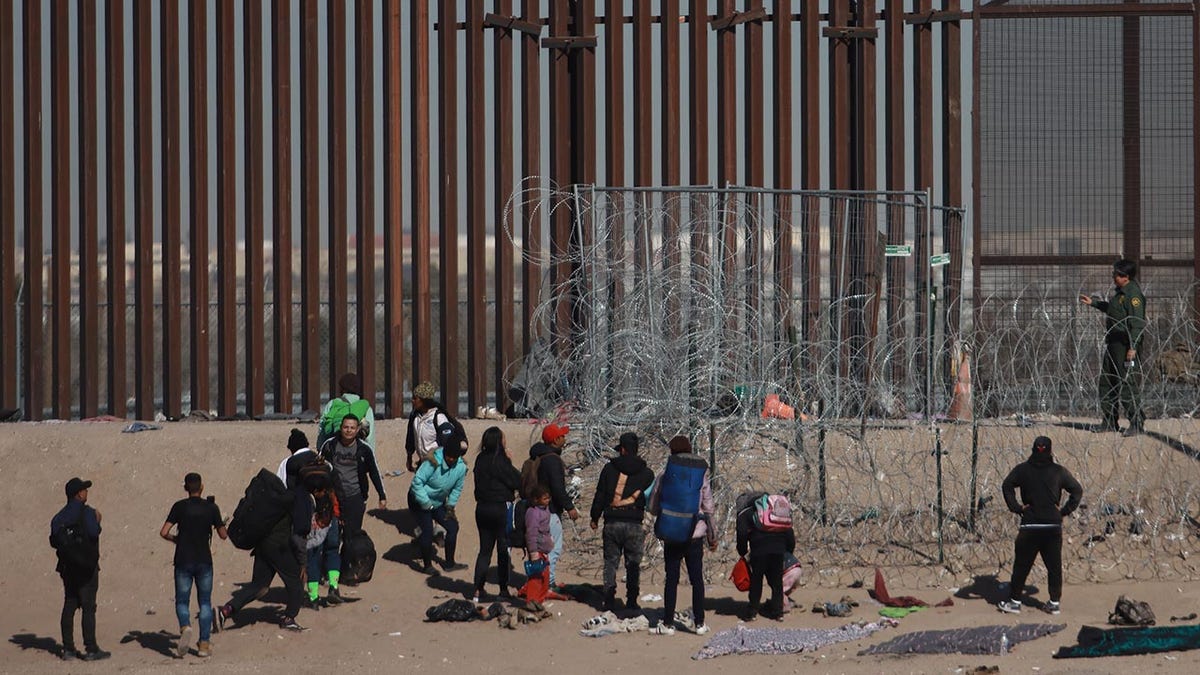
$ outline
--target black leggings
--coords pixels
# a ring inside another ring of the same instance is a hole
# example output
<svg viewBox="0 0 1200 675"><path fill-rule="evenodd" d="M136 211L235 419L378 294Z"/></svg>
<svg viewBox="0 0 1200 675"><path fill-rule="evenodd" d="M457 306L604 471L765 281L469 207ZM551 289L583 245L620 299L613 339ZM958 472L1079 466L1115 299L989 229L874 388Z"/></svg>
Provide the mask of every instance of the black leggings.
<svg viewBox="0 0 1200 675"><path fill-rule="evenodd" d="M1024 590L1026 579L1039 552L1047 569L1049 599L1056 602L1061 599L1062 589L1062 532L1060 528L1046 528L1020 530L1015 541L1015 551L1013 573L1010 589L1010 600L1018 600Z"/></svg>
<svg viewBox="0 0 1200 675"><path fill-rule="evenodd" d="M510 544L505 521L508 507L502 502L484 502L476 504L475 517L480 541L479 552L475 562L474 587L477 592L484 588L493 548L496 552L498 586L501 592L506 592L508 588L511 561L509 549Z"/></svg>
<svg viewBox="0 0 1200 675"><path fill-rule="evenodd" d="M750 609L758 611L762 594L764 575L772 593L771 599L767 607L768 612L777 615L782 613L783 599L783 584L782 580L784 557L783 553L761 555L755 556L752 549L748 563L751 567L749 597Z"/></svg>
<svg viewBox="0 0 1200 675"><path fill-rule="evenodd" d="M666 577L664 589L664 608L663 623L673 624L677 597L677 588L680 578L680 562L686 562L689 580L692 588L692 607L695 626L704 625L704 607L705 591L702 566L703 556L704 538L696 538L684 543L672 543L664 542L664 562L666 570Z"/></svg>

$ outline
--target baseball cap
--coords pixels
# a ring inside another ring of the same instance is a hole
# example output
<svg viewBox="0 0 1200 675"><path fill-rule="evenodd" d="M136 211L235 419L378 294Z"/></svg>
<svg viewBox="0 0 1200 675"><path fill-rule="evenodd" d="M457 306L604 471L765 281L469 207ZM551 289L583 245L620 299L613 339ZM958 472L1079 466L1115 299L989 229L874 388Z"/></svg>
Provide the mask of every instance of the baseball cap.
<svg viewBox="0 0 1200 675"><path fill-rule="evenodd" d="M82 490L90 488L94 484L90 481L86 481L76 477L74 477L67 482L65 486L65 493L67 498L71 499Z"/></svg>
<svg viewBox="0 0 1200 675"><path fill-rule="evenodd" d="M568 434L570 430L569 426L565 425L552 424L546 426L542 432L542 439L544 443L552 444L562 437Z"/></svg>

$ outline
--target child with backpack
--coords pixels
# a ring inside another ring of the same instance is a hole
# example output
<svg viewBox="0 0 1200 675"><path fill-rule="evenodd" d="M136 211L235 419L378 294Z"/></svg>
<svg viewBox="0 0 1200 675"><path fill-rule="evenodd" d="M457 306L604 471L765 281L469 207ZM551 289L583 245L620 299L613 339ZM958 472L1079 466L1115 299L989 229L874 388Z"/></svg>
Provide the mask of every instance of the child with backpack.
<svg viewBox="0 0 1200 675"><path fill-rule="evenodd" d="M759 615L764 579L771 590L771 597L766 607L761 610L762 616L775 620L782 619L784 598L783 585L784 563L786 555L795 553L795 537L792 527L790 503L784 495L756 493L742 496L738 498L736 525L738 554L744 558L749 554L748 562L750 569L749 606L742 619L752 621Z"/></svg>
<svg viewBox="0 0 1200 675"><path fill-rule="evenodd" d="M549 592L549 556L554 547L551 531L550 492L544 485L533 485L528 494L529 506L525 513L525 546L528 557L525 567L528 581L518 593L528 601L544 602Z"/></svg>

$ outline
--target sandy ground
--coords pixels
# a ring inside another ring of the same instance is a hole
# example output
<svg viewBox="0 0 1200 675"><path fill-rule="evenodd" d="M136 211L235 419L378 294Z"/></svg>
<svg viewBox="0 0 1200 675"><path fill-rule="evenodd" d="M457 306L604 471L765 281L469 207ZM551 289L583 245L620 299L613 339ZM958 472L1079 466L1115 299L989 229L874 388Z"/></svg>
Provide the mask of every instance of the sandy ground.
<svg viewBox="0 0 1200 675"><path fill-rule="evenodd" d="M899 673L958 673L995 665L1004 673L1200 673L1200 651L1087 660L1052 660L1057 647L1072 644L1081 625L1102 625L1117 596L1123 593L1150 602L1165 625L1169 616L1200 611L1200 590L1194 583L1138 582L1067 586L1061 616L1052 617L1028 608L1021 617L998 614L987 597L956 598L954 607L924 610L867 639L793 656L729 656L701 662L690 659L707 639L680 632L668 638L639 633L594 639L579 636L580 623L598 611L577 602L553 602L553 619L515 631L500 630L494 623L432 624L423 622L425 608L471 590L471 569L431 580L412 570L411 522L403 509L369 515L366 525L381 555L372 582L345 591L360 602L316 612L303 609L298 620L310 631L284 635L271 620L279 604L252 605L243 613L249 622L215 636L213 658L173 659L169 654L178 630L173 609L172 546L157 536L171 504L183 495L182 474L198 470L225 513L230 513L250 476L260 467L275 468L283 455L290 422L168 424L160 431L121 435L121 423L72 423L10 424L0 427L0 507L4 545L0 550L3 641L0 645L0 671L18 673L148 673L202 667L215 672L291 673L306 672L375 672L386 668L420 672L496 673L673 672L726 672L750 668L760 672ZM94 481L89 503L103 512L103 527L98 622L99 643L114 656L104 663L63 663L56 658L61 590L47 536L49 519L63 503L62 485L74 475ZM913 630L1051 621L1068 625L1061 633L1017 646L1005 656L946 655L886 658L856 656L859 649ZM237 583L250 579L249 555L219 540L215 545L215 603L224 602ZM722 580L708 587L709 623L715 631L735 626L745 596ZM567 527L567 552L559 575L567 582L598 582L596 561L573 565L570 560L585 555L584 520ZM877 607L864 590L809 586L794 592L800 609L849 593L861 603L853 618L875 620ZM381 420L378 432L384 471L402 468L403 422ZM458 559L472 563L478 547L469 482L458 512L465 517ZM911 594L936 603L971 579L914 588L890 587L893 595ZM832 628L845 621L797 610L776 626ZM503 423L515 456L524 458L534 427L516 421ZM384 478L393 509L404 506L409 474ZM469 421L466 428L473 439L490 423ZM657 581L644 584L642 593L662 593ZM280 587L267 600L282 602ZM646 603L652 617L660 603ZM690 592L682 586L681 605Z"/></svg>

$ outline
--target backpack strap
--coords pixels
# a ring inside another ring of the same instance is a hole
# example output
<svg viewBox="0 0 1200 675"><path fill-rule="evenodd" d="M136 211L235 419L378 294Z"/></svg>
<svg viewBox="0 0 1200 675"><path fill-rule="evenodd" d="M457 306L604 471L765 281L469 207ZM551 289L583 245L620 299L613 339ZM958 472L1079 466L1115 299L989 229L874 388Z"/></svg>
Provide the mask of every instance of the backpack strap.
<svg viewBox="0 0 1200 675"><path fill-rule="evenodd" d="M628 497L622 497L628 477L626 474L619 472L616 485L610 507L621 507L634 505L641 494L641 490L636 491Z"/></svg>

